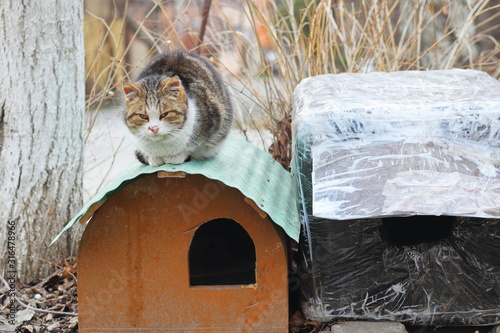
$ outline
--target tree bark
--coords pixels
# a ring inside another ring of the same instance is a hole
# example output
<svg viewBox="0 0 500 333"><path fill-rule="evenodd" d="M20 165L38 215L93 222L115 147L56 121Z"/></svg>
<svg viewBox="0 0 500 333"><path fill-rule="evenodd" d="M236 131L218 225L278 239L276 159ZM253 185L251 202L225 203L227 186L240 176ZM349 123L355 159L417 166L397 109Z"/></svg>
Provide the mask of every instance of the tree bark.
<svg viewBox="0 0 500 333"><path fill-rule="evenodd" d="M1 254L14 245L14 255L9 251L7 272L14 267L18 277L27 282L36 275L48 273L51 262L60 260L71 254L75 246L70 233L62 237L56 244L49 248L49 243L81 206L82 197L83 125L85 104L83 28L83 2L59 0L29 1L0 0L0 227ZM14 233L9 236L6 225L10 226Z"/></svg>

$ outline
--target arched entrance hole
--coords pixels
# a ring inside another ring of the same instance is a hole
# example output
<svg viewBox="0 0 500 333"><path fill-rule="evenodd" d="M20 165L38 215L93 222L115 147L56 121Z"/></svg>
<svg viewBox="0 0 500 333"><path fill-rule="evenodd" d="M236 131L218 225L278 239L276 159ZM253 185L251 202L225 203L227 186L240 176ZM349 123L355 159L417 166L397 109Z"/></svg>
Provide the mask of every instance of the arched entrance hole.
<svg viewBox="0 0 500 333"><path fill-rule="evenodd" d="M191 286L210 285L246 285L256 283L256 259L255 246L251 238L244 228L238 223L230 219L221 218L206 222L198 228L193 237L189 251L189 274Z"/></svg>

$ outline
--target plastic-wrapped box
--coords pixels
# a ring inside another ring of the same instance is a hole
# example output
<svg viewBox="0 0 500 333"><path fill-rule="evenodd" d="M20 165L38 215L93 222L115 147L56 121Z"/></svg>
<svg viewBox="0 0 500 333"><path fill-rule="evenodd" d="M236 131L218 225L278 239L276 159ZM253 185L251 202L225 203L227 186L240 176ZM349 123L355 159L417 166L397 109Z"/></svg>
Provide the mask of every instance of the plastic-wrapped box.
<svg viewBox="0 0 500 333"><path fill-rule="evenodd" d="M498 178L500 163L500 83L483 72L468 70L321 75L305 79L295 89L293 105L293 143L294 157L292 168L298 190L303 233L302 293L304 314L314 320L359 319L392 320L425 325L484 325L500 323L500 182Z"/></svg>

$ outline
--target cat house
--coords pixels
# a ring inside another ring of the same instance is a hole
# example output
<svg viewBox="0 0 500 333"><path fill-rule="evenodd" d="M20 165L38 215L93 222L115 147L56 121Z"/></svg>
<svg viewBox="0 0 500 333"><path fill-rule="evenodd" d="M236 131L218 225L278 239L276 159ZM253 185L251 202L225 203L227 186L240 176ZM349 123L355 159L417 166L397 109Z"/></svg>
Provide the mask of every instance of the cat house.
<svg viewBox="0 0 500 333"><path fill-rule="evenodd" d="M393 320L415 325L490 325L499 324L500 276L500 183L498 179L500 168L500 83L483 72L468 70L447 70L443 71L413 71L386 73L349 73L311 77L302 81L294 91L293 114L293 153L292 171L295 175L304 230L301 270L302 309L308 318L322 321L345 320Z"/></svg>
<svg viewBox="0 0 500 333"><path fill-rule="evenodd" d="M78 253L79 331L86 332L288 332L287 237L298 239L299 227L291 176L267 154L243 140L230 136L215 159L201 162L193 160L180 165L165 165L157 167L138 165L127 170L104 189L66 226L65 231L78 220L87 224Z"/></svg>

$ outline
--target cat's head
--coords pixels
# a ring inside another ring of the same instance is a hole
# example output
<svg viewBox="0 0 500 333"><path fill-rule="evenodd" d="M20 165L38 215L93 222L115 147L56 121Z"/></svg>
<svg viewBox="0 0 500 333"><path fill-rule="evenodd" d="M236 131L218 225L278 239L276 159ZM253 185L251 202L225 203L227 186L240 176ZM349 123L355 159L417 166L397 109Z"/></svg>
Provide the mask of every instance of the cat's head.
<svg viewBox="0 0 500 333"><path fill-rule="evenodd" d="M187 109L187 96L185 91L178 76L171 77L161 76L152 76L139 81L135 83L123 83L123 90L126 96L125 117L126 125L132 133L138 137L154 140L163 138L176 133L182 128L186 119Z"/></svg>

